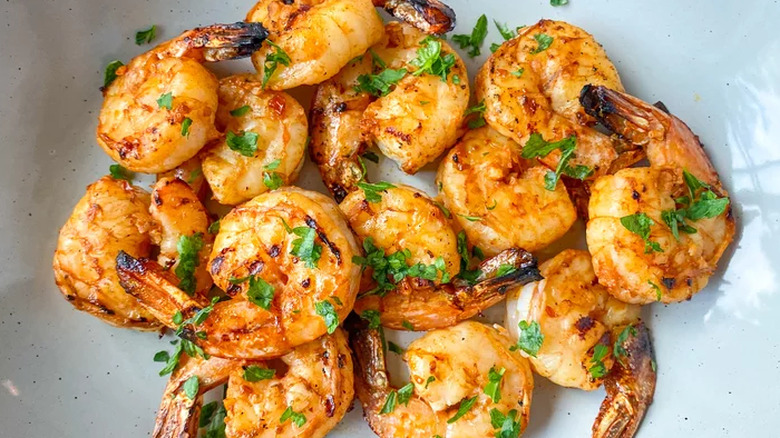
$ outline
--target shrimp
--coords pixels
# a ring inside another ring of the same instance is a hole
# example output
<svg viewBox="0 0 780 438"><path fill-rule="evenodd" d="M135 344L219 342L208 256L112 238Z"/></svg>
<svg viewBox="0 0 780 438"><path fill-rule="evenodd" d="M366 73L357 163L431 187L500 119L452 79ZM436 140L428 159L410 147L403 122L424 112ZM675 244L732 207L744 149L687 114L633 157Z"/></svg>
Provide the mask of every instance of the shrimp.
<svg viewBox="0 0 780 438"><path fill-rule="evenodd" d="M561 21L541 20L536 25L520 28L517 37L506 42L487 60L478 73L475 86L478 99L483 100L485 105L484 118L490 126L524 146L532 134L539 134L546 141L553 142L572 136L576 137L576 152L568 163L569 167L586 166L596 176L611 172L614 164L626 166L643 158L632 148L589 127L595 122L579 105L578 99L581 88L589 82L623 90L617 71L602 48L591 35L579 28ZM546 166L556 170L563 156L561 150L556 150L538 159ZM627 153L631 159L624 158Z"/></svg>
<svg viewBox="0 0 780 438"><path fill-rule="evenodd" d="M248 56L261 45L268 32L259 23L239 23L229 25L214 25L189 31L133 59L129 64L118 69L116 79L104 89L104 100L98 120L97 141L110 157L134 172L161 173L174 168L196 155L198 151L218 134L213 125L217 108L217 78L201 64L205 61L217 61Z"/></svg>
<svg viewBox="0 0 780 438"><path fill-rule="evenodd" d="M513 436L519 436L528 424L533 386L533 378L528 361L517 352L510 350L511 342L505 330L497 325L492 327L472 321L467 321L450 328L432 331L411 343L403 357L410 367L411 383L399 390L391 387L385 361L382 338L379 331L354 322L350 340L355 355L356 393L363 407L365 417L376 434L381 437L493 437L501 429L514 431Z"/></svg>
<svg viewBox="0 0 780 438"><path fill-rule="evenodd" d="M164 178L173 178L181 180L185 182L191 187L193 192L197 195L199 199L204 199L208 191L205 178L203 172L201 160L196 156L170 170L156 175L158 181Z"/></svg>
<svg viewBox="0 0 780 438"><path fill-rule="evenodd" d="M216 285L233 299L216 303L209 316L197 329L208 337L202 340L190 330L180 330L182 336L201 346L206 353L217 357L260 359L279 357L296 347L334 330L353 308L360 281L360 266L353 262L353 257L361 253L347 224L335 203L323 194L287 187L260 196L235 208L222 219L208 265ZM117 267L123 287L169 328L180 328L173 320L174 313L181 312L187 319L205 307L203 303L181 292L156 263L121 253L117 260Z"/></svg>
<svg viewBox="0 0 780 438"><path fill-rule="evenodd" d="M510 247L520 247L530 251L542 249L565 234L577 218L575 209L565 189L558 185L552 191L545 189L545 177L550 170L522 158L518 144L487 126L470 132L451 150L440 164L437 175L437 182L444 204L466 233L469 241L490 257Z"/></svg>
<svg viewBox="0 0 780 438"><path fill-rule="evenodd" d="M227 382L226 396L223 403L226 411L225 434L231 437L275 437L294 436L323 437L341 420L351 405L354 394L354 379L351 355L344 332L338 328L333 334L324 336L298 347L275 361L265 362L218 358L214 357L207 360L182 356L178 367L172 375L164 393L152 436L158 438L197 437L198 416L202 402L201 394ZM191 399L184 391L184 383L196 376L199 382L197 395ZM247 373L257 369L272 370L273 376L255 381L246 379ZM306 420L299 425L283 416L288 409Z"/></svg>
<svg viewBox="0 0 780 438"><path fill-rule="evenodd" d="M625 169L598 179L593 186L589 207L590 219L587 224L587 241L597 277L613 296L627 303L645 304L656 301L668 303L689 299L706 285L720 258L734 237L735 223L728 196L697 137L684 122L671 114L618 91L596 86L588 86L583 89L581 100L585 109L611 130L629 141L646 149L650 167Z"/></svg>
<svg viewBox="0 0 780 438"><path fill-rule="evenodd" d="M441 35L454 29L456 23L454 11L448 6L437 0L373 0L373 4L378 7L382 7L394 16L414 26L425 33Z"/></svg>
<svg viewBox="0 0 780 438"><path fill-rule="evenodd" d="M467 75L463 62L446 42L429 38L409 25L393 22L386 25L384 38L371 48L370 53L351 62L334 78L321 84L316 91L312 111L312 158L319 166L325 183L337 199L343 199L361 177L359 155L368 144L374 144L389 158L396 162L405 173L413 174L432 161L457 141L469 98ZM438 54L439 59L448 59L451 63L440 76L421 71L418 67L421 52ZM374 77L380 77L389 71L396 75L394 89L375 88L370 83Z"/></svg>
<svg viewBox="0 0 780 438"><path fill-rule="evenodd" d="M607 437L632 437L653 397L656 379L653 360L653 351L649 333L639 319L640 306L621 302L608 294L606 289L598 283L587 250L566 250L541 265L540 269L544 280L531 283L519 290L512 291L507 301L507 323L513 338L528 338L535 324L542 338L537 348L523 351L535 372L559 385L591 391L604 384L608 393L594 425L594 438Z"/></svg>
<svg viewBox="0 0 780 438"><path fill-rule="evenodd" d="M153 196L128 182L105 176L87 187L86 193L76 205L71 215L60 231L53 264L56 283L67 300L79 310L86 311L115 326L157 331L162 325L133 298L124 293L117 276L114 259L121 250L139 257L150 257L155 244L160 245L160 261L175 271L178 265L177 241L183 236L199 236L205 248L210 241L207 231L209 224L205 211L191 190L181 181L163 180L155 186ZM205 259L201 259L200 267L195 267L192 278L197 294L205 293L211 286L211 280L206 269ZM207 248L198 254L207 257ZM155 202L150 210L151 198Z"/></svg>
<svg viewBox="0 0 780 438"><path fill-rule="evenodd" d="M354 306L357 313L369 310L380 311L383 326L407 331L410 324L416 330L446 327L473 316L503 299L505 293L510 287L539 279L535 260L530 253L517 249L510 249L482 263L479 276L470 283L455 277L460 274L465 241L461 242L441 209L424 193L411 187L399 185L385 190L378 202L369 202L364 191L356 191L347 196L340 206L352 229L362 242L367 254L363 264L372 269L364 271L363 295Z"/></svg>
<svg viewBox="0 0 780 438"><path fill-rule="evenodd" d="M222 204L237 205L271 189L290 184L296 180L303 163L303 159L308 133L306 115L301 105L291 96L282 92L264 91L259 83L249 75L236 75L222 79L218 88L219 104L216 119L217 127L228 135L215 145L207 148L201 155L203 162L203 172L213 192L215 199ZM241 139L250 149L236 149L236 138Z"/></svg>

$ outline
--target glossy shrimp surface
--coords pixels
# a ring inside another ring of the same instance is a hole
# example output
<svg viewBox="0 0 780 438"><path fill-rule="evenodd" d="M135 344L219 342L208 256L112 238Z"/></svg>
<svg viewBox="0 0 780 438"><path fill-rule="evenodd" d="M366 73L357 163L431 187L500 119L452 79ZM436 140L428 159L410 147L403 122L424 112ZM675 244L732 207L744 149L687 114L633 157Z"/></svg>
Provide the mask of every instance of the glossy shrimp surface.
<svg viewBox="0 0 780 438"><path fill-rule="evenodd" d="M302 436L323 437L342 419L352 402L354 392L352 360L345 333L339 328L332 334L302 345L275 361L263 362L212 357L207 360L182 355L179 365L172 375L166 388L157 416L153 438L197 437L198 420L202 399L201 394L227 382L227 392L223 403L227 413L225 420L225 435L231 437L267 437ZM246 380L246 369L273 370L273 376L254 381ZM197 396L191 399L183 390L184 383L196 376L199 383ZM306 419L299 427L291 418L280 421L288 408Z"/></svg>
<svg viewBox="0 0 780 438"><path fill-rule="evenodd" d="M735 225L728 196L698 139L680 119L640 100L617 91L595 86L583 89L582 104L613 132L646 149L650 167L625 169L597 180L593 186L589 207L590 219L587 226L587 239L596 275L612 295L625 302L643 304L658 301L668 303L688 299L704 287L715 270L718 261L734 237ZM645 237L630 230L625 224L626 218L641 215L649 219Z"/></svg>
<svg viewBox="0 0 780 438"><path fill-rule="evenodd" d="M279 357L295 347L334 330L352 309L360 282L360 266L353 262L353 257L360 253L351 231L335 203L324 195L295 188L284 188L261 195L235 208L222 219L208 265L216 285L233 298L216 304L207 320L197 328L208 336L205 340L191 336L208 354L221 357L261 359ZM178 310L187 318L204 307L203 302L190 298L172 284L160 267L154 263L122 254L117 260L122 286L168 327L178 328L172 317Z"/></svg>
<svg viewBox="0 0 780 438"><path fill-rule="evenodd" d="M567 192L561 184L551 191L546 189L544 179L549 169L521 157L521 146L487 126L467 133L455 147L450 150L439 166L437 182L444 203L467 235L469 242L478 247L489 257L509 248L518 247L531 251L542 249L565 234L577 218L576 212Z"/></svg>
<svg viewBox="0 0 780 438"><path fill-rule="evenodd" d="M216 200L222 204L237 205L271 189L294 182L301 168L307 139L307 119L302 106L287 93L263 90L261 84L249 75L237 75L221 79L218 92L219 102L215 125L227 135L216 144L207 148L202 154L203 171ZM242 151L231 149L230 145L235 145L235 140L231 142L232 136L238 136L254 145L253 151Z"/></svg>
<svg viewBox="0 0 780 438"><path fill-rule="evenodd" d="M612 328L638 322L640 310L639 306L626 304L612 297L603 286L598 284L588 252L579 250L566 250L539 266L544 279L527 285L520 289L513 290L507 300L507 325L514 338L518 338L520 321L537 322L544 337L544 342L535 356L527 355L535 372L559 385L589 390L597 389L602 383L602 378L594 378L589 371L595 345L603 342L602 338L609 339ZM604 364L609 368L612 363L608 361Z"/></svg>
<svg viewBox="0 0 780 438"><path fill-rule="evenodd" d="M372 45L381 39L383 32L383 23L370 0L301 0L293 2L281 0L260 0L247 15L246 20L250 22L261 22L269 31L269 38L277 47L267 43L251 56L260 77L267 77L266 87L273 90L284 90L303 85L314 85L329 79L353 58L362 54ZM290 58L286 63L272 61L279 50Z"/></svg>
<svg viewBox="0 0 780 438"><path fill-rule="evenodd" d="M117 70L117 77L104 91L105 96L98 120L97 142L113 159L132 171L154 173L170 170L196 155L203 146L218 134L213 125L217 108L217 78L201 64L205 61L214 61L247 56L262 43L267 33L262 26L254 23L238 23L231 25L217 25L191 30L135 58L127 65Z"/></svg>
<svg viewBox="0 0 780 438"><path fill-rule="evenodd" d="M519 436L528 424L533 386L533 378L529 364L518 352L509 350L512 344L504 328L468 321L446 329L431 331L411 344L404 355L404 360L408 363L413 387L406 403L399 398L401 392L390 385L380 336L377 331L363 327L355 330L350 339L356 358L356 392L372 430L380 437L484 437L494 437L504 425L515 432L512 436ZM484 389L490 382L491 372L502 374L497 387L498 398L487 394ZM490 419L498 414L505 419L496 428ZM455 417L464 402L472 405L460 416ZM389 397L396 397L392 409L387 409ZM506 425L506 417L512 418Z"/></svg>
<svg viewBox="0 0 780 438"><path fill-rule="evenodd" d="M537 278L536 262L530 253L520 250L509 250L482 263L480 267L482 274L472 284L456 278L461 269L461 255L457 236L445 213L424 193L408 186L399 185L382 193L380 202L369 202L363 191L356 191L347 196L340 206L355 233L366 248L375 248L384 257L406 252L407 256L401 263L406 267L417 265L436 267L434 276L421 277L407 276L399 280L392 279L392 291L377 290L377 283L372 280L376 266L365 269L361 291L365 294L355 303L355 312L361 313L367 310L380 311L383 326L405 330L424 330L450 326L470 317L500 301L512 285L523 284ZM507 275L495 276L500 267L511 267ZM369 261L377 256L376 252L366 255Z"/></svg>
<svg viewBox="0 0 780 438"><path fill-rule="evenodd" d="M209 224L202 206L186 184L168 180L156 184L153 196L128 182L106 176L87 187L86 193L75 207L70 217L61 230L54 258L55 280L66 299L78 309L88 312L113 325L144 330L156 330L162 325L133 298L125 293L119 283L114 260L121 250L140 258L150 256L155 245L160 245L160 262L175 270L179 261L176 243L181 236L192 236L200 232L207 246L209 237L205 235ZM195 269L196 290L201 294L212 286L203 258L199 269ZM207 258L208 249L198 253ZM154 204L150 211L150 202L153 198ZM183 205L182 199L189 200Z"/></svg>
<svg viewBox="0 0 780 438"><path fill-rule="evenodd" d="M590 34L575 26L561 21L542 20L534 25L519 29L518 36L504 43L484 64L476 79L477 97L487 105L484 117L490 126L522 145L527 142L531 134L538 133L547 141L556 141L572 136L576 136L576 153L568 164L588 166L597 175L607 173L622 151L622 144L591 128L594 119L587 115L578 102L580 90L588 83L605 85L622 91L619 75L603 49ZM539 159L548 167L556 168L561 157L561 151L554 151Z"/></svg>

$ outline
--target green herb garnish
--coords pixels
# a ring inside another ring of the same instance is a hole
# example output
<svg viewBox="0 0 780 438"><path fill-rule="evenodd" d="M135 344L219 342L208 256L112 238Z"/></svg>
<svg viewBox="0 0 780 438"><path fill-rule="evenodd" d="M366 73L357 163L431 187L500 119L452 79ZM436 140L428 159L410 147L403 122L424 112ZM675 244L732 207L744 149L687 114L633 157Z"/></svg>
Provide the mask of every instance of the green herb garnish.
<svg viewBox="0 0 780 438"><path fill-rule="evenodd" d="M232 131L228 131L226 135L226 143L230 149L237 152L246 157L254 157L257 150L257 143L259 136L256 132L247 132L233 133Z"/></svg>
<svg viewBox="0 0 780 438"><path fill-rule="evenodd" d="M457 34L452 36L452 41L460 45L461 49L469 48L468 55L473 58L481 54L480 48L482 45L487 34L487 18L485 14L482 14L478 19L470 35L462 34Z"/></svg>
<svg viewBox="0 0 780 438"><path fill-rule="evenodd" d="M299 428L305 424L307 420L304 414L294 411L291 406L288 406L286 410L283 413L280 419L280 422L283 423L289 419Z"/></svg>
<svg viewBox="0 0 780 438"><path fill-rule="evenodd" d="M476 401L478 396L476 396L462 400L456 413L454 416L447 420L447 424L452 424L465 415L471 408Z"/></svg>
<svg viewBox="0 0 780 438"><path fill-rule="evenodd" d="M118 60L113 60L106 66L104 76L104 83L103 87L104 89L111 85L117 77L116 71L125 64Z"/></svg>
<svg viewBox="0 0 780 438"><path fill-rule="evenodd" d="M200 262L198 255L199 251L203 248L204 244L201 233L196 233L191 236L181 235L177 243L177 249L179 258L178 263L174 271L175 275L180 279L179 288L192 297L196 289L196 284L195 271Z"/></svg>
<svg viewBox="0 0 780 438"><path fill-rule="evenodd" d="M656 225L655 221L644 213L641 212L619 218L624 228L641 237L645 244L645 253L658 252L664 252L660 245L660 244L649 239L651 226Z"/></svg>
<svg viewBox="0 0 780 438"><path fill-rule="evenodd" d="M494 403L498 403L501 399L500 390L500 384L506 370L503 366L499 369L495 369L495 367L491 367L489 371L488 378L488 382L484 388L484 393L490 397Z"/></svg>
<svg viewBox="0 0 780 438"><path fill-rule="evenodd" d="M249 382L256 382L262 380L267 380L273 378L275 374L275 369L262 368L256 365L251 365L244 367L243 379Z"/></svg>
<svg viewBox="0 0 780 438"><path fill-rule="evenodd" d="M396 70L392 69L386 69L378 74L364 74L357 77L358 85L353 88L356 93L365 92L378 97L385 96L390 93L391 87L405 77L408 72L406 69L400 69Z"/></svg>
<svg viewBox="0 0 780 438"><path fill-rule="evenodd" d="M535 321L529 323L524 320L518 323L519 333L517 344L510 349L514 350L519 349L532 356L535 357L543 344L544 336L541 332L539 323Z"/></svg>
<svg viewBox="0 0 780 438"><path fill-rule="evenodd" d="M270 40L266 40L266 43L274 49L274 50L267 55L264 63L264 73L262 81L262 88L266 87L267 83L273 75L277 69L279 64L286 66L289 66L291 62L289 55L279 46Z"/></svg>
<svg viewBox="0 0 780 438"><path fill-rule="evenodd" d="M152 25L149 29L143 30L136 32L135 37L135 41L136 45L140 45L147 44L152 42L156 36L156 25Z"/></svg>

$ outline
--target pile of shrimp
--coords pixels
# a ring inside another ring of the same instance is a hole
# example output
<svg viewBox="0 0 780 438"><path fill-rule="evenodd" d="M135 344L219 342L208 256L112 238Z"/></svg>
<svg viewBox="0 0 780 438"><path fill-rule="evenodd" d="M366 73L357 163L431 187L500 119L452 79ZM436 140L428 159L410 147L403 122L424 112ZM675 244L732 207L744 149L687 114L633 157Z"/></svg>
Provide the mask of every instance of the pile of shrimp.
<svg viewBox="0 0 780 438"><path fill-rule="evenodd" d="M706 286L736 232L730 198L694 132L661 104L651 105L624 92L617 70L593 36L568 22L546 20L512 31L500 29L507 40L493 51L471 84L461 54L440 36L455 27L455 12L437 0L260 0L241 22L192 29L141 54L107 76L96 141L115 162L110 173L90 185L60 232L53 264L56 284L70 303L114 326L175 334L174 351L157 353L169 378L155 422L153 437L325 436L338 425L357 397L371 430L381 437L520 437L529 425L535 374L559 385L591 392L603 386L607 393L593 424L592 437L634 437L654 397L657 371L650 328L641 318L641 305L689 300ZM375 156L372 146L410 175L437 161L436 196L399 182L369 181L362 156ZM585 220L587 249L567 248L539 265L535 255L568 234L578 219ZM295 187L308 150L330 195ZM218 78L206 64L249 56L256 71ZM410 382L394 387L387 370L386 351L392 347L409 367ZM426 332L404 350L388 345L383 329ZM503 301L507 309L503 326L471 319ZM313 85L314 97L309 113L287 90ZM134 183L126 172L156 174L151 193ZM223 401L204 404L204 393L224 385ZM449 40L479 48L474 34ZM403 21L382 22L378 5Z"/></svg>

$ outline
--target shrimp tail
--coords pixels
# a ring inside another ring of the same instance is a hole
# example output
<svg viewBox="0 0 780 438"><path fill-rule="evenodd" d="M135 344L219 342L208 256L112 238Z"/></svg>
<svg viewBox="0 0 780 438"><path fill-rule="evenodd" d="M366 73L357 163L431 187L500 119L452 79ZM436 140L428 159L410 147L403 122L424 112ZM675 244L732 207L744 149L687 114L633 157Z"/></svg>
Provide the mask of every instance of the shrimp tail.
<svg viewBox="0 0 780 438"><path fill-rule="evenodd" d="M194 29L184 33L181 37L170 42L168 47L157 56L185 57L200 59L210 62L214 62L248 57L260 48L269 35L268 30L259 22L237 22L230 24L218 24Z"/></svg>
<svg viewBox="0 0 780 438"><path fill-rule="evenodd" d="M592 428L593 438L630 438L634 436L644 416L647 409L652 402L656 384L656 369L652 342L649 331L643 322L633 326L631 333L620 346L625 351L625 355L621 355L616 361L604 383L607 394Z"/></svg>
<svg viewBox="0 0 780 438"><path fill-rule="evenodd" d="M374 0L374 6L382 7L394 16L414 26L425 33L434 34L443 34L455 28L456 20L455 12L447 5L437 0Z"/></svg>
<svg viewBox="0 0 780 438"><path fill-rule="evenodd" d="M664 113L660 109L646 104L638 99L623 93L601 86L588 85L584 86L580 94L580 102L587 114L596 118L600 123L623 139L637 145L647 145L650 141L663 138L666 130L665 126L660 122L664 117L656 113Z"/></svg>
<svg viewBox="0 0 780 438"><path fill-rule="evenodd" d="M345 320L345 327L349 333L349 342L353 353L354 361L355 385L356 394L359 400L370 409L364 409L364 415L373 429L378 430L380 420L377 416L378 404L385 400L391 389L387 370L383 339L380 330L370 328L364 319L360 318L357 314L353 313Z"/></svg>

